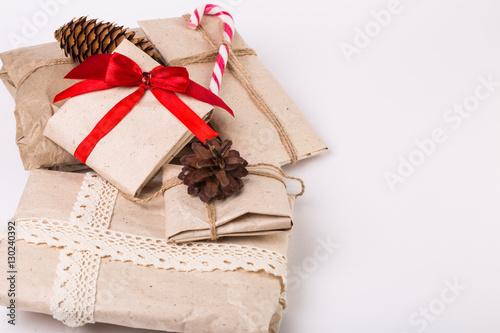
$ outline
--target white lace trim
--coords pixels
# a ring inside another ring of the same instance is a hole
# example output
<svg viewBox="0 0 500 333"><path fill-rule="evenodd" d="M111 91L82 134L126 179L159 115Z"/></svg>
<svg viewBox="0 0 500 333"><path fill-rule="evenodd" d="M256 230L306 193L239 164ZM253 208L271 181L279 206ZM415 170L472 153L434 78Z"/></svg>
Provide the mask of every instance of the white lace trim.
<svg viewBox="0 0 500 333"><path fill-rule="evenodd" d="M101 257L109 257L114 260L125 262L129 261L142 266L153 266L157 268L172 269L185 272L196 270L205 272L214 270L231 271L242 269L253 272L264 271L284 280L286 275L286 257L276 252L256 247L232 244L202 242L178 244L168 243L165 239L146 237L126 233L81 226L62 221L47 219L33 218L18 220L18 237L31 243L38 244L45 243L51 246L68 248L79 251L88 251Z"/></svg>
<svg viewBox="0 0 500 333"><path fill-rule="evenodd" d="M81 189L77 196L77 200L74 205L69 221L75 224L83 225L95 228L99 228L108 229L113 212L116 199L118 194L118 190L102 178L93 173L87 173L82 183Z"/></svg>
<svg viewBox="0 0 500 333"><path fill-rule="evenodd" d="M217 270L230 271L241 269L252 272L264 271L281 279L283 293L280 302L285 303L284 292L286 281L286 257L279 253L256 247L232 244L203 242L176 244L167 243L167 239L155 238L108 230L118 191L102 178L93 173L88 173L85 177L76 202L68 222L44 218L26 218L17 220L18 239L35 244L44 244L62 248L54 288L55 295L52 301L51 307L54 317L69 326L75 327L94 322L94 310L97 280L101 258L105 257L124 262L132 262L137 265L188 272L195 270L206 272Z"/></svg>
<svg viewBox="0 0 500 333"><path fill-rule="evenodd" d="M76 251L66 248L60 252L60 261L56 270L57 276L54 282L53 290L55 294L52 300L51 309L54 318L63 322L70 327L76 327L81 326L87 323L94 323L94 310L96 290L96 284L101 258L98 256L88 251Z"/></svg>
<svg viewBox="0 0 500 333"><path fill-rule="evenodd" d="M54 317L71 327L77 327L89 323L94 323L94 308L97 289L96 285L99 272L101 257L89 251L80 251L67 247L60 252L59 263L56 269L57 276L53 284L54 296L51 303L51 310ZM107 229L111 218L118 191L104 180L95 174L87 173L83 181L69 220L76 225Z"/></svg>

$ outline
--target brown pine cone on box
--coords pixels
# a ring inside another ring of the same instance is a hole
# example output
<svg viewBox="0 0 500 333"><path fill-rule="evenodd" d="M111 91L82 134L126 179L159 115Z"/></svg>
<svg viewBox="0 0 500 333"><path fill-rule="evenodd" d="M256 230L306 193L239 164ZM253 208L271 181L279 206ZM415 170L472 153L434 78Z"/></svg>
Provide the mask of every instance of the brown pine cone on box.
<svg viewBox="0 0 500 333"><path fill-rule="evenodd" d="M180 160L184 166L178 177L188 186L188 193L191 195L198 195L203 202L207 202L215 199L220 200L229 197L241 189L244 185L241 178L246 176L249 173L245 167L248 165L247 161L241 157L238 151L230 149L233 142L228 140L220 141L217 137L207 141L205 146L199 142L192 143L193 154L183 156Z"/></svg>

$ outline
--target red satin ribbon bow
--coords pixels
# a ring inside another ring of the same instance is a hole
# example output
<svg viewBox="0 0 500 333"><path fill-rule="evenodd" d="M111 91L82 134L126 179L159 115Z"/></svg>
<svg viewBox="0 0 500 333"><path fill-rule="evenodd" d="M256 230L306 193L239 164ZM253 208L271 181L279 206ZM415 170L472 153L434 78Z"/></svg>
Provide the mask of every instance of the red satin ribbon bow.
<svg viewBox="0 0 500 333"><path fill-rule="evenodd" d="M112 54L103 54L91 56L68 73L64 78L69 79L85 79L56 95L54 102L89 92L108 89L119 86L139 86L136 90L119 102L103 116L90 133L79 145L73 155L84 163L98 142L108 133L125 117L144 94L146 89L149 89L159 102L164 106L180 121L202 142L217 136L219 134L213 130L173 92L179 93L189 96L206 103L223 108L234 116L232 111L219 97L200 85L190 80L187 69L183 67L166 67L160 66L156 67L150 72L143 72L139 66L131 59L116 52Z"/></svg>

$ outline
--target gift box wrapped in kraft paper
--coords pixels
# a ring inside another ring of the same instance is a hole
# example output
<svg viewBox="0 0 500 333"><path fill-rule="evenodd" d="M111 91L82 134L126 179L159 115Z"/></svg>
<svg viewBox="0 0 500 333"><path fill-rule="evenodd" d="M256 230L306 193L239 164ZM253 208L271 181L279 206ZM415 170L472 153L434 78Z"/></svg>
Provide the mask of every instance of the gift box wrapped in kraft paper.
<svg viewBox="0 0 500 333"><path fill-rule="evenodd" d="M109 73L116 73L112 79L125 81L124 86L114 86L109 89L89 92L70 98L48 122L44 132L46 136L77 157L123 192L133 196L139 194L143 186L158 172L162 165L171 160L193 137L193 132L178 118L190 116L211 130L202 120L208 120L214 107L182 93L176 94L171 91L179 91L186 88L184 84L189 84L188 92L192 85L186 77L171 75L172 79L158 88L153 87L149 89L149 78L143 75L160 65L127 40L123 40L113 54L122 58L112 64L110 59L110 67L122 64L125 55L138 65L138 73L143 72L142 81L139 86L131 86L128 82L128 74L106 70L103 84L107 84ZM102 138L94 141L95 136L103 132L110 122L115 121L117 113L122 118ZM134 98L141 88L145 92L133 106L127 108L128 113L122 114L124 106L130 104L130 97ZM77 153L82 147L88 152L84 160ZM164 80L159 74L149 74L151 79ZM167 102L177 106L167 109L163 104ZM101 62L91 66L90 70L101 67ZM160 102L158 94L163 94L164 100ZM129 70L131 66L123 65L123 70ZM179 90L162 90L162 87ZM176 110L176 107L184 107L188 112L183 109ZM93 83L88 80L81 83ZM84 62L74 70L87 63ZM185 69L177 68L184 73Z"/></svg>
<svg viewBox="0 0 500 333"><path fill-rule="evenodd" d="M3 66L0 72L0 77L15 100L16 104L14 112L16 120L16 142L18 146L23 164L26 170L42 168L46 168L69 171L87 168L71 154L47 138L43 134L47 121L63 105L66 99L53 104L54 96L79 81L64 79L64 76L77 65L71 58L66 57L59 44L59 42L45 44L22 48L6 52L0 54ZM137 39L145 36L140 28L129 29L134 32Z"/></svg>
<svg viewBox="0 0 500 333"><path fill-rule="evenodd" d="M279 233L291 229L292 225L292 211L291 206L295 200L295 196L287 194L286 184L284 178L276 169L264 166L248 167L249 176L242 178L244 185L243 189L232 196L223 200L217 200L206 203L188 194L186 188L178 178L182 166L167 164L162 169L163 185L170 184L164 193L166 224L166 236L168 240L178 243L200 240L216 239L229 236L252 236Z"/></svg>
<svg viewBox="0 0 500 333"><path fill-rule="evenodd" d="M5 85L14 98L16 104L14 112L16 121L16 141L25 170L54 167L59 168L66 166L73 169L82 164L68 152L42 135L48 120L57 111L64 101L53 104L52 102L56 94L77 82L76 80L64 80L63 77L76 66L70 58L66 58L58 43L50 43L1 53L0 57L4 66L1 77Z"/></svg>
<svg viewBox="0 0 500 333"><path fill-rule="evenodd" d="M234 105L235 119L222 112L215 112L210 123L222 137L233 141L234 145L250 163L268 162L280 166L318 154L327 150L326 144L322 141L278 82L259 60L254 50L250 49L239 34L235 32L230 49L228 64L222 79L219 95L230 106ZM205 86L209 85L220 45L222 41L222 20L214 16L204 16L199 27L195 30L188 27L189 15L178 18L138 21L141 28L169 65L188 66L191 74L199 83Z"/></svg>
<svg viewBox="0 0 500 333"><path fill-rule="evenodd" d="M168 242L165 237L165 210L163 198L158 197L146 204L140 204L127 200L110 184L94 173L71 173L35 169L30 176L13 220L16 224L17 282L16 305L17 309L49 314L71 327L97 322L172 332L232 332L278 332L284 303L284 289L286 274L286 255L289 232L281 232L270 235L249 237L227 237L218 242L196 242L179 245ZM146 195L155 192L161 185L161 180L152 180L143 191ZM4 238L0 243L0 258L6 262L8 242ZM0 304L7 305L10 301L6 293L0 293ZM0 289L7 290L9 281L1 278Z"/></svg>

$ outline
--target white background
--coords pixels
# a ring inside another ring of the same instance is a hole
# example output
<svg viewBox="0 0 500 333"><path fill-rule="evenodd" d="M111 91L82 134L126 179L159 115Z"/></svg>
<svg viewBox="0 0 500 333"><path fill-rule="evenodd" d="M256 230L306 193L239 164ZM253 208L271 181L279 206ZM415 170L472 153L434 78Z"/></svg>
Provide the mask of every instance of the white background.
<svg viewBox="0 0 500 333"><path fill-rule="evenodd" d="M292 282L281 329L285 333L322 332L351 333L452 332L500 332L500 242L500 211L497 206L500 196L500 86L493 87L490 95L483 98L467 118L447 123L443 117L454 104L474 103L476 89L485 94L479 76L500 83L500 3L495 0L401 0L389 22L379 29L371 11L379 12L391 5L389 0L282 1L246 0L215 1L233 12L238 30L288 92L330 148L328 153L286 168L287 172L305 179L307 194L297 202L289 255L289 274ZM74 17L85 15L135 27L138 20L177 16L192 11L201 1L80 1L70 0L22 46L53 42L53 31ZM14 102L3 85L0 89L1 117L0 125L1 219L3 224L13 214L27 178L15 144ZM74 330L66 328L48 316L21 312L15 328L6 324L4 315L0 316L0 332L147 332L101 324ZM32 21L46 1L23 1L4 3L0 16L0 51L15 48L8 38L9 34L22 35L23 20ZM388 171L397 175L400 157L421 163L391 188L385 176ZM427 141L436 128L447 137L426 156L419 152L415 141ZM359 51L348 59L340 49L348 43ZM327 256L320 244L334 242L336 247ZM369 40L355 37L366 28L371 29ZM459 283L461 290L449 290L447 283ZM429 315L422 314L430 307Z"/></svg>

